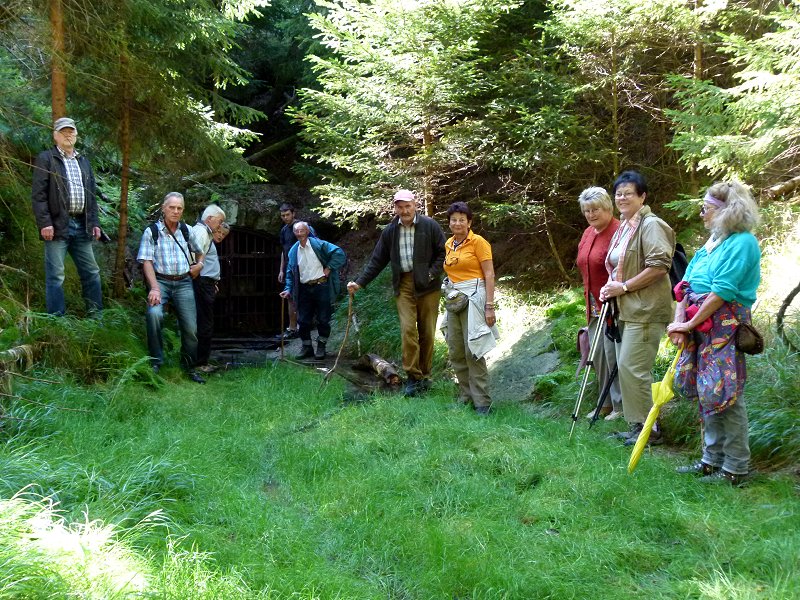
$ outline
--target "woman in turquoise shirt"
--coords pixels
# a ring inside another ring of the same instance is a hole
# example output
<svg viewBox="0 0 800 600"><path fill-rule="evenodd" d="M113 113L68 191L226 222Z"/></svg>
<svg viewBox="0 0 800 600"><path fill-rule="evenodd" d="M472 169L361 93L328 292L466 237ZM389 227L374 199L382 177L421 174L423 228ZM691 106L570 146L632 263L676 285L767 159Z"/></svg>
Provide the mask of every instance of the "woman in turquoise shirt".
<svg viewBox="0 0 800 600"><path fill-rule="evenodd" d="M756 298L756 292L760 279L760 251L757 240L751 232L759 221L757 206L748 189L736 180L712 185L705 196L701 217L711 236L704 246L697 251L676 291L678 303L674 321L666 328L673 344L685 344L675 377L676 391L685 397L697 400L703 424L703 452L701 460L693 465L678 468L678 472L699 474L705 482L727 482L738 486L748 474L750 454L748 439L748 422L743 392L746 379L745 355L735 348L734 337L739 323L751 321L750 309Z"/></svg>

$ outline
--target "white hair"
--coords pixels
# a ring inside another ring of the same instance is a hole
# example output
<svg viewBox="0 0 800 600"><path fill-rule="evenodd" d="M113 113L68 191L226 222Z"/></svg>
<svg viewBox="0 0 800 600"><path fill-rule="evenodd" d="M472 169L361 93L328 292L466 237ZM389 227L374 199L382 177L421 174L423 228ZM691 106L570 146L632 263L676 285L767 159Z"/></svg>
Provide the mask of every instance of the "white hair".
<svg viewBox="0 0 800 600"><path fill-rule="evenodd" d="M225 217L225 213L217 204L212 204L207 206L203 212L201 217L201 221L205 222L206 218L221 216L224 221Z"/></svg>
<svg viewBox="0 0 800 600"><path fill-rule="evenodd" d="M736 179L727 181L715 183L709 188L707 194L717 200L726 204L718 209L712 218L711 227L714 232L720 234L729 234L738 232L751 231L758 225L760 219L757 205L748 188Z"/></svg>
<svg viewBox="0 0 800 600"><path fill-rule="evenodd" d="M307 222L303 221L297 221L293 226L293 232L296 232L300 227L304 227L310 231L310 228Z"/></svg>
<svg viewBox="0 0 800 600"><path fill-rule="evenodd" d="M589 187L580 194L578 201L582 210L586 210L588 208L599 208L604 209L610 212L613 212L613 206L611 198L607 191L601 187Z"/></svg>
<svg viewBox="0 0 800 600"><path fill-rule="evenodd" d="M170 192L166 194L162 203L162 208L166 205L169 200L174 198L180 200L184 204L184 198L182 194L178 192Z"/></svg>

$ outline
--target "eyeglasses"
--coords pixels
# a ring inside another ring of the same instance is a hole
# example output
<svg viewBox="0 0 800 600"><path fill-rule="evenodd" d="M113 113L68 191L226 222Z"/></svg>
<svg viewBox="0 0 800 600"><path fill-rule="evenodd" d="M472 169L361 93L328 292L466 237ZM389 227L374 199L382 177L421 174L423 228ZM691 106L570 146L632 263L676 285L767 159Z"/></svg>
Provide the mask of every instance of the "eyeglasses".
<svg viewBox="0 0 800 600"><path fill-rule="evenodd" d="M623 198L627 200L629 200L633 198L638 197L638 194L634 192L627 192L623 193L615 193L614 197L615 199L619 199Z"/></svg>
<svg viewBox="0 0 800 600"><path fill-rule="evenodd" d="M701 217L711 211L715 211L716 209L717 208L713 205L709 204L703 204L700 211L700 215Z"/></svg>

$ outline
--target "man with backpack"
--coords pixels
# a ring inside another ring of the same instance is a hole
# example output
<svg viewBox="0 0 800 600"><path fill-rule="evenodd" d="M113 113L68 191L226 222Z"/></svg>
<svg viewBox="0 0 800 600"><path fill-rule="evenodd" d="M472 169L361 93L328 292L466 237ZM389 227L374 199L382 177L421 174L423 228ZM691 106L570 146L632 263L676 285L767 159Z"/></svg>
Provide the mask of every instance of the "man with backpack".
<svg viewBox="0 0 800 600"><path fill-rule="evenodd" d="M145 229L141 239L137 259L142 265L144 277L148 288L146 321L148 348L153 370L157 374L163 361L163 346L162 331L165 303L170 303L178 319L181 339L181 362L190 379L198 384L206 381L194 370L197 357L197 332L196 307L192 279L199 275L204 265L202 253L196 237L181 219L184 209L184 198L179 192L170 192L165 197L161 207L162 218Z"/></svg>

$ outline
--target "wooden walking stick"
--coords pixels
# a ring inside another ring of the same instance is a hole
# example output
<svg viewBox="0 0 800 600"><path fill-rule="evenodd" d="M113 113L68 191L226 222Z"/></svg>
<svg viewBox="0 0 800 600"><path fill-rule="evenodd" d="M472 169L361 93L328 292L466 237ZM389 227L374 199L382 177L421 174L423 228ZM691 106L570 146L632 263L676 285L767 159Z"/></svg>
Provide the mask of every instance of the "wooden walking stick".
<svg viewBox="0 0 800 600"><path fill-rule="evenodd" d="M326 373L320 386L320 390L329 380L337 366L342 353L347 341L350 328L353 317L353 305L354 293L350 292L348 295L348 309L347 322L343 340L336 357L333 367Z"/></svg>

